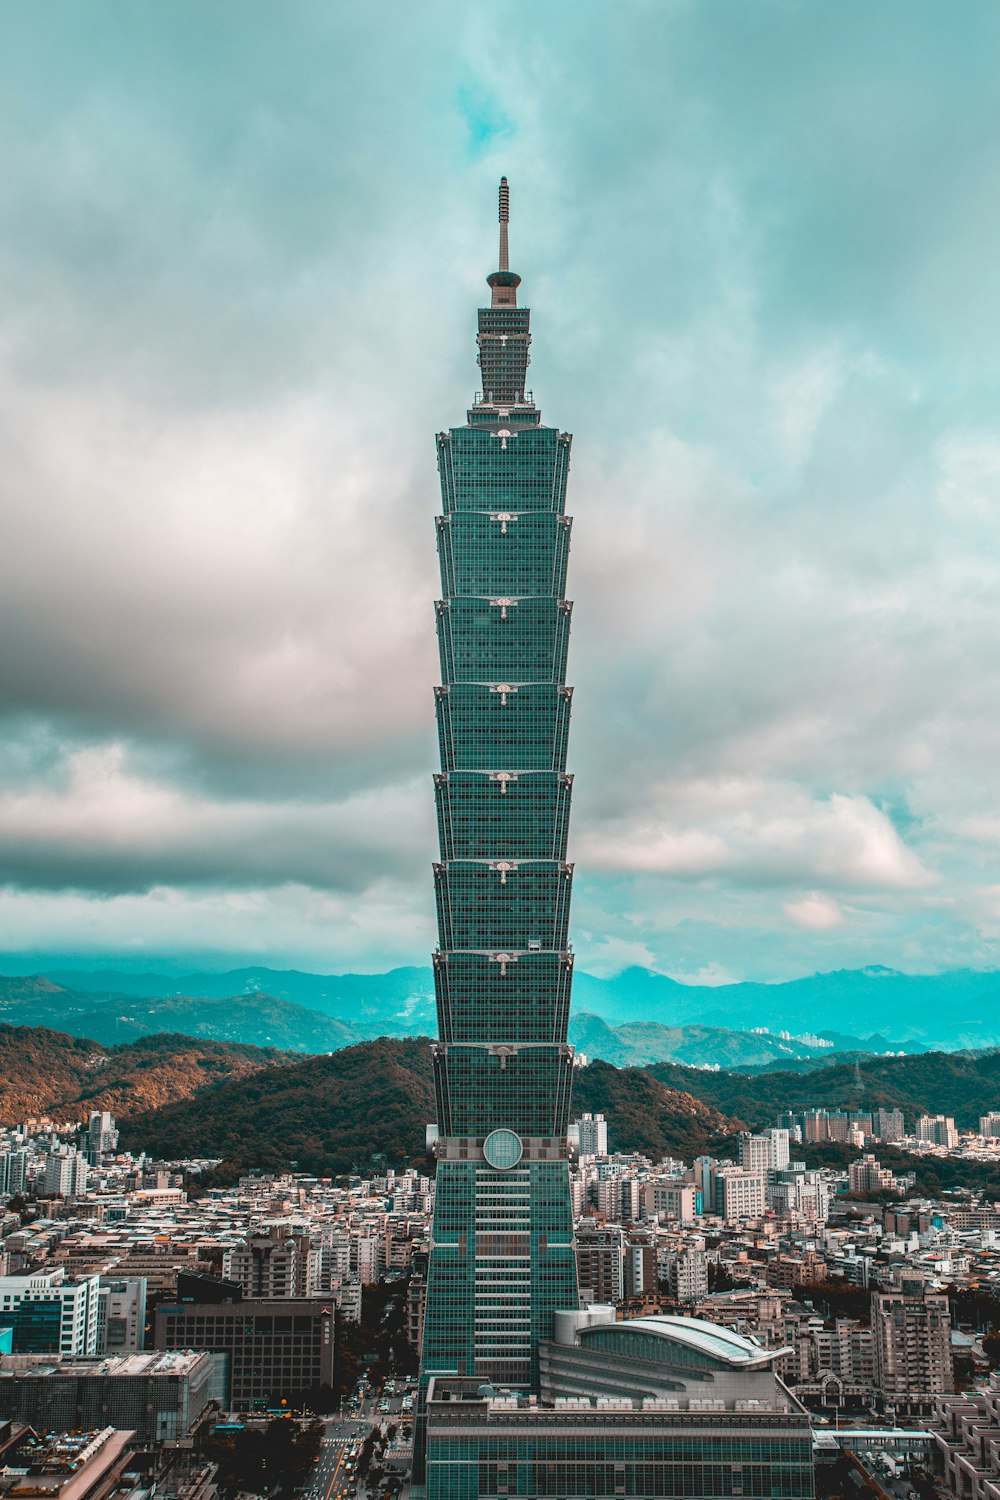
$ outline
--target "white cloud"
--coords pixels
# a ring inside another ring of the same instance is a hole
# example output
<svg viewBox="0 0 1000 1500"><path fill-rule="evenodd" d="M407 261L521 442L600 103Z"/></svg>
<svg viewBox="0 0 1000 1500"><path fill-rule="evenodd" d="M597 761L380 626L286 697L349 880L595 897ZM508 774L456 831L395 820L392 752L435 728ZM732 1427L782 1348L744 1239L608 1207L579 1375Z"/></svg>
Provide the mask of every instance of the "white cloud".
<svg viewBox="0 0 1000 1500"><path fill-rule="evenodd" d="M814 892L799 900L786 903L783 908L790 921L796 926L814 931L827 931L840 926L844 919L843 911L837 903L828 896L818 892Z"/></svg>
<svg viewBox="0 0 1000 1500"><path fill-rule="evenodd" d="M612 977L627 967L654 968L654 956L651 950L645 943L618 936L603 936L595 934L581 934L582 941L581 946L585 959L587 972L600 977Z"/></svg>
<svg viewBox="0 0 1000 1500"><path fill-rule="evenodd" d="M815 798L799 787L781 783L724 779L717 784L704 780L647 788L643 811L589 831L582 843L581 859L596 869L647 872L678 878L724 877L742 884L798 884L809 882L834 888L911 890L924 888L932 880L917 854L905 844L887 814L865 797L839 794Z"/></svg>
<svg viewBox="0 0 1000 1500"><path fill-rule="evenodd" d="M712 987L724 986L737 982L736 977L729 972L724 966L716 963L707 963L691 973L676 970L671 973L671 977L680 983Z"/></svg>

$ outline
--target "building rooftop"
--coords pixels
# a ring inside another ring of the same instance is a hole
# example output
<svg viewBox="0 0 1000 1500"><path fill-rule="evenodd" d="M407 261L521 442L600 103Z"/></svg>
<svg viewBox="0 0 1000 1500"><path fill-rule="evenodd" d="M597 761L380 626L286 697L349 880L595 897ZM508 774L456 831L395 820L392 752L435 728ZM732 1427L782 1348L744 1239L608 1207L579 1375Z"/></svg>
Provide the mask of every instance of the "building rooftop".
<svg viewBox="0 0 1000 1500"><path fill-rule="evenodd" d="M14 1354L0 1357L0 1379L59 1372L60 1374L111 1376L169 1375L174 1376L190 1373L205 1359L205 1351L152 1351L104 1356L59 1355L54 1353Z"/></svg>
<svg viewBox="0 0 1000 1500"><path fill-rule="evenodd" d="M43 1500L82 1500L95 1488L124 1468L135 1434L131 1431L109 1429L69 1434L52 1434L22 1446L14 1463L0 1471L0 1494Z"/></svg>
<svg viewBox="0 0 1000 1500"><path fill-rule="evenodd" d="M744 1368L770 1365L778 1354L786 1351L766 1349L737 1332L705 1320L666 1315L660 1315L626 1320L613 1325L597 1324L591 1329L581 1330L581 1338L585 1341L588 1335L599 1331L604 1332L612 1325L618 1334L623 1331L656 1335L665 1341L690 1347L728 1366Z"/></svg>

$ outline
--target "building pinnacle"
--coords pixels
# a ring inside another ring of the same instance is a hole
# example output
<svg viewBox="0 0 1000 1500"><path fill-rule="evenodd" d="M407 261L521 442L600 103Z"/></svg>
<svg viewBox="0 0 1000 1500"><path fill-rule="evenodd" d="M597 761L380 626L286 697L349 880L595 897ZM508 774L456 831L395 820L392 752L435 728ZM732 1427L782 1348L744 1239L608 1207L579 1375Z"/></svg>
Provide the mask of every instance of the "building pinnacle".
<svg viewBox="0 0 1000 1500"><path fill-rule="evenodd" d="M499 212L500 234L499 269L503 271L509 270L508 247L509 201L509 188L506 176L501 178L499 189Z"/></svg>
<svg viewBox="0 0 1000 1500"><path fill-rule="evenodd" d="M492 291L492 306L516 306L516 290L521 278L509 270L508 232L509 216L509 188L506 176L501 178L499 189L499 221L500 227L499 268L486 279Z"/></svg>

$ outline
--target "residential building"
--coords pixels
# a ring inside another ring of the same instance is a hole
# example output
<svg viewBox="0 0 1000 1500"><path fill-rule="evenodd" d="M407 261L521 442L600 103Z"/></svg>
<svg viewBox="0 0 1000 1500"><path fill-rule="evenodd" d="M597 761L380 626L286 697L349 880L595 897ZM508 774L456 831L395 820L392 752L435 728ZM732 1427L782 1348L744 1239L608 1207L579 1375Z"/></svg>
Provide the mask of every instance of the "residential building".
<svg viewBox="0 0 1000 1500"><path fill-rule="evenodd" d="M0 1196L7 1197L23 1193L26 1185L26 1173L28 1158L28 1150L21 1148L0 1150Z"/></svg>
<svg viewBox="0 0 1000 1500"><path fill-rule="evenodd" d="M88 1176L88 1166L86 1158L75 1149L60 1147L46 1159L42 1189L45 1194L59 1195L68 1198L82 1197L86 1191Z"/></svg>
<svg viewBox="0 0 1000 1500"><path fill-rule="evenodd" d="M828 1408L867 1407L872 1401L874 1378L873 1336L871 1329L851 1319L839 1318L827 1321L804 1310L797 1315L791 1314L786 1318L786 1329L795 1353L784 1361L784 1377L799 1397L810 1404Z"/></svg>
<svg viewBox="0 0 1000 1500"><path fill-rule="evenodd" d="M98 1165L103 1157L117 1151L119 1136L114 1115L108 1110L90 1112L86 1135L86 1153L91 1165Z"/></svg>
<svg viewBox="0 0 1000 1500"><path fill-rule="evenodd" d="M578 1147L580 1156L591 1156L606 1155L608 1151L608 1134L607 1123L603 1114L584 1113L574 1125L578 1134Z"/></svg>
<svg viewBox="0 0 1000 1500"><path fill-rule="evenodd" d="M958 1134L953 1118L942 1115L922 1115L916 1122L916 1139L951 1149L958 1145Z"/></svg>
<svg viewBox="0 0 1000 1500"><path fill-rule="evenodd" d="M683 1304L693 1304L708 1294L708 1259L704 1247L693 1245L669 1255L667 1262L668 1285L677 1301Z"/></svg>
<svg viewBox="0 0 1000 1500"><path fill-rule="evenodd" d="M872 1120L872 1133L875 1139L888 1143L893 1143L903 1140L905 1136L905 1125L903 1113L899 1108L888 1109L880 1108L873 1111Z"/></svg>
<svg viewBox="0 0 1000 1500"><path fill-rule="evenodd" d="M265 1232L252 1234L226 1251L223 1261L223 1277L241 1286L245 1296L268 1299L310 1296L319 1289L322 1261L319 1247L315 1246L310 1235L291 1232L278 1224Z"/></svg>
<svg viewBox="0 0 1000 1500"><path fill-rule="evenodd" d="M740 1167L719 1167L715 1174L715 1212L728 1223L742 1219L759 1218L765 1211L766 1173L759 1171L750 1172Z"/></svg>
<svg viewBox="0 0 1000 1500"><path fill-rule="evenodd" d="M758 1134L742 1133L739 1142L739 1165L747 1171L765 1174L770 1171L787 1169L790 1157L789 1132L786 1128L774 1128Z"/></svg>
<svg viewBox="0 0 1000 1500"><path fill-rule="evenodd" d="M350 1271L362 1284L367 1285L377 1282L386 1270L385 1237L373 1231L352 1235L350 1243Z"/></svg>
<svg viewBox="0 0 1000 1500"><path fill-rule="evenodd" d="M897 1179L890 1169L882 1167L873 1154L865 1154L858 1160L850 1163L848 1168L849 1188L852 1193L867 1193L883 1191L898 1191Z"/></svg>
<svg viewBox="0 0 1000 1500"><path fill-rule="evenodd" d="M820 1225L825 1223L829 1215L830 1189L821 1171L807 1170L803 1163L791 1163L786 1169L769 1172L766 1193L768 1205L779 1215L797 1215L807 1221Z"/></svg>
<svg viewBox="0 0 1000 1500"><path fill-rule="evenodd" d="M631 1230L626 1239L625 1252L624 1284L626 1297L633 1298L656 1293L659 1285L657 1248L655 1233L641 1228Z"/></svg>
<svg viewBox="0 0 1000 1500"><path fill-rule="evenodd" d="M989 1389L938 1398L934 1404L934 1429L937 1451L945 1488L954 1500L1000 1500L1000 1385L995 1375Z"/></svg>
<svg viewBox="0 0 1000 1500"><path fill-rule="evenodd" d="M576 1251L580 1285L586 1298L593 1302L616 1305L622 1301L625 1295L624 1269L625 1265L625 1236L621 1226L609 1225L602 1228L581 1226L576 1233Z"/></svg>
<svg viewBox="0 0 1000 1500"><path fill-rule="evenodd" d="M987 1138L1000 1138L1000 1113L992 1112L979 1118L979 1131L980 1135Z"/></svg>
<svg viewBox="0 0 1000 1500"><path fill-rule="evenodd" d="M935 1399L954 1390L951 1344L951 1321L948 1294L931 1288L926 1280L906 1267L898 1270L896 1283L888 1289L873 1292L871 1308L875 1389L884 1406L893 1408L897 1416L924 1416L932 1410Z"/></svg>
<svg viewBox="0 0 1000 1500"><path fill-rule="evenodd" d="M698 1211L697 1203L698 1189L691 1183L676 1181L653 1181L642 1186L643 1205L645 1217L662 1222L689 1222L695 1219Z"/></svg>
<svg viewBox="0 0 1000 1500"><path fill-rule="evenodd" d="M773 1166L771 1141L765 1135L754 1135L744 1131L739 1138L739 1165L744 1171L765 1174Z"/></svg>

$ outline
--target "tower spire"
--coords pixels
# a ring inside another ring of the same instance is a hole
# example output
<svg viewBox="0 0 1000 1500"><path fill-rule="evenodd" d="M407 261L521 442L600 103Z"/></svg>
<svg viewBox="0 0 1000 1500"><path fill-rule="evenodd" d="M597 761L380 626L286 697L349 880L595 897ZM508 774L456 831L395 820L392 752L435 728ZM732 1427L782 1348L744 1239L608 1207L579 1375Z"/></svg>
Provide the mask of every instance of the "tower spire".
<svg viewBox="0 0 1000 1500"><path fill-rule="evenodd" d="M503 176L500 181L499 192L499 223L500 227L499 248L499 268L488 277L487 282L492 291L492 306L516 306L516 290L521 278L509 270L508 235L509 213L509 189L507 177Z"/></svg>
<svg viewBox="0 0 1000 1500"><path fill-rule="evenodd" d="M507 178L502 176L499 187L499 216L500 230L499 269L503 271L509 270L508 247L509 201L509 188Z"/></svg>

